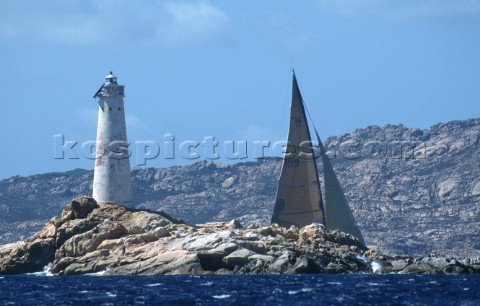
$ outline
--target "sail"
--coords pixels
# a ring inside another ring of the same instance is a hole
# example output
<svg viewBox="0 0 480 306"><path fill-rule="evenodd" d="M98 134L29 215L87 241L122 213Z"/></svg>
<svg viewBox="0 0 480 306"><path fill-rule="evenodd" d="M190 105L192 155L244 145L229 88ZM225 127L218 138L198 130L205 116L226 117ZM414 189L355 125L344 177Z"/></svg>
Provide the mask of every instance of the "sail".
<svg viewBox="0 0 480 306"><path fill-rule="evenodd" d="M289 227L294 224L297 227L302 227L316 222L317 223L325 224L325 217L318 175L318 171L316 166L310 134L305 114L305 110L300 92L295 75L293 74L292 94L290 122L287 147L279 183L274 210L272 217L272 223L276 223L284 227Z"/></svg>
<svg viewBox="0 0 480 306"><path fill-rule="evenodd" d="M322 158L324 178L325 196L326 218L326 225L329 230L333 230L336 229L350 234L358 238L361 243L365 244L363 237L357 225L354 217L337 177L327 155L319 136L316 131L317 141L318 141Z"/></svg>

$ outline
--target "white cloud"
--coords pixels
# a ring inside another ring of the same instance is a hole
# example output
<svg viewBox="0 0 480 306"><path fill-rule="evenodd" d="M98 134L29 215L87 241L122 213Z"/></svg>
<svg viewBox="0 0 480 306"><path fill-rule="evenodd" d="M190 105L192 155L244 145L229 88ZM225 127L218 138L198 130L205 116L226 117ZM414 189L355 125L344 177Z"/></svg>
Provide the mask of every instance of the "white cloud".
<svg viewBox="0 0 480 306"><path fill-rule="evenodd" d="M169 2L164 6L170 18L169 23L160 28L161 35L165 42L174 45L183 44L186 42L197 42L208 41L222 34L224 27L228 24L229 20L228 16L222 11L216 7L203 2Z"/></svg>
<svg viewBox="0 0 480 306"><path fill-rule="evenodd" d="M276 12L269 12L258 23L263 35L266 40L280 47L285 49L289 52L294 52L301 51L307 48L309 44L317 38L316 32L309 28L304 26L298 21L292 17L284 13Z"/></svg>
<svg viewBox="0 0 480 306"><path fill-rule="evenodd" d="M401 19L422 18L480 18L480 0L388 0L318 0L320 8L324 11L337 13L345 16L362 15L375 15L387 18Z"/></svg>
<svg viewBox="0 0 480 306"><path fill-rule="evenodd" d="M268 127L255 124L250 124L244 129L239 133L239 139L243 140L252 141L265 141L263 140L274 142L283 140L287 135L280 135L280 133Z"/></svg>
<svg viewBox="0 0 480 306"><path fill-rule="evenodd" d="M125 116L127 131L127 135L132 136L130 135L137 136L152 133L152 128L146 123L138 117L133 114L127 112ZM78 109L75 112L77 119L81 121L83 126L87 126L92 128L97 126L98 116L98 108L84 108Z"/></svg>
<svg viewBox="0 0 480 306"><path fill-rule="evenodd" d="M149 126L149 125L136 116L132 114L126 114L126 119L127 132L130 131L137 133L141 133L148 132L148 133L152 132L152 130Z"/></svg>
<svg viewBox="0 0 480 306"><path fill-rule="evenodd" d="M96 19L90 18L78 17L60 24L58 23L46 23L44 29L38 29L40 35L46 39L69 44L88 45L99 43L102 39L103 32L99 29L100 25Z"/></svg>
<svg viewBox="0 0 480 306"><path fill-rule="evenodd" d="M28 1L24 0L8 1L0 0L0 43L15 41L32 41L38 43L51 43L86 46L151 45L157 45L180 46L208 42L216 38L220 37L229 21L228 16L221 9L202 1L152 1L102 0Z"/></svg>
<svg viewBox="0 0 480 306"><path fill-rule="evenodd" d="M94 126L96 127L98 116L98 109L96 108L84 108L80 109L77 109L75 113L77 118L86 126Z"/></svg>

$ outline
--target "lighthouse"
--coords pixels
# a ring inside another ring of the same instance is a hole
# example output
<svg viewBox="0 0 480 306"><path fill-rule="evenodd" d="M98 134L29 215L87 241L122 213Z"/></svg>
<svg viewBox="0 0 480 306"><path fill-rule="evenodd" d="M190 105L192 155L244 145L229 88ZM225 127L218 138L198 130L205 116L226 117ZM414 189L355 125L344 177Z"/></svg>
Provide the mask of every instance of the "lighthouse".
<svg viewBox="0 0 480 306"><path fill-rule="evenodd" d="M106 78L106 81L95 94L94 98L98 101L99 107L96 146L96 154L93 185L93 197L98 203L117 204L128 207L133 207L133 200L130 171L129 152L127 138L124 105L124 85L117 84L117 77L111 72Z"/></svg>

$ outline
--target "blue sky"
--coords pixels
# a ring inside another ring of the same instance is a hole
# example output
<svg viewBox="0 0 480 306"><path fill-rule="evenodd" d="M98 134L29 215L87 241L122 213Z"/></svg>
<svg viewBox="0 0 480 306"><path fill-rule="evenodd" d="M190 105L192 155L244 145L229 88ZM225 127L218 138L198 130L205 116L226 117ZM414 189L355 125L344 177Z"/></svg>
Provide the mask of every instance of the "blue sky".
<svg viewBox="0 0 480 306"><path fill-rule="evenodd" d="M67 152L64 159L55 159L55 135L62 134L65 140L78 141L79 145L95 138L98 106L92 97L112 69L126 89L127 126L129 141L153 141L160 144L160 157L148 161L146 166L162 167L195 162L181 157L180 151L172 161L163 158L164 134L175 135L175 146L186 140L200 141L211 135L219 141L220 162L238 162L223 156L223 141L284 140L287 132L291 83L291 67L295 68L302 93L323 139L370 125L403 124L409 127L426 128L438 122L478 117L480 97L480 0L396 0L238 1L150 1L74 0L12 1L0 0L0 170L0 178L81 168L93 169L93 161L83 157L83 151L76 152L80 159L71 159L71 152ZM133 155L132 167L140 163ZM206 156L199 148L200 159Z"/></svg>

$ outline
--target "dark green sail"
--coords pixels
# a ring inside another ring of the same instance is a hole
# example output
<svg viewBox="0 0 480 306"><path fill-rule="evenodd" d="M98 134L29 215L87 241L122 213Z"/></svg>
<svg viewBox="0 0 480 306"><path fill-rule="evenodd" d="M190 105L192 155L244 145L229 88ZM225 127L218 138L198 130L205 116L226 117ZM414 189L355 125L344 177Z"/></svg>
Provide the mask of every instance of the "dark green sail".
<svg viewBox="0 0 480 306"><path fill-rule="evenodd" d="M272 220L272 223L276 223L284 227L289 227L294 224L297 227L302 227L316 222L317 223L325 224L325 217L321 194L317 168L315 161L310 133L307 122L305 110L300 92L295 75L293 73L292 94L290 123L287 148L282 168Z"/></svg>
<svg viewBox="0 0 480 306"><path fill-rule="evenodd" d="M319 145L322 158L324 181L326 216L326 225L329 230L336 229L350 234L358 238L361 243L365 244L363 237L357 225L354 217L344 193L332 166L317 132L316 131L317 140Z"/></svg>
<svg viewBox="0 0 480 306"><path fill-rule="evenodd" d="M324 147L316 130L315 131L322 159L325 189L325 210L323 203L317 167L303 100L298 85L295 74L293 74L292 91L292 97L287 149L283 163L271 222L284 227L296 226L301 227L314 223L321 223L331 230L336 229L350 234L358 238L363 245L364 240L333 168L326 154Z"/></svg>

